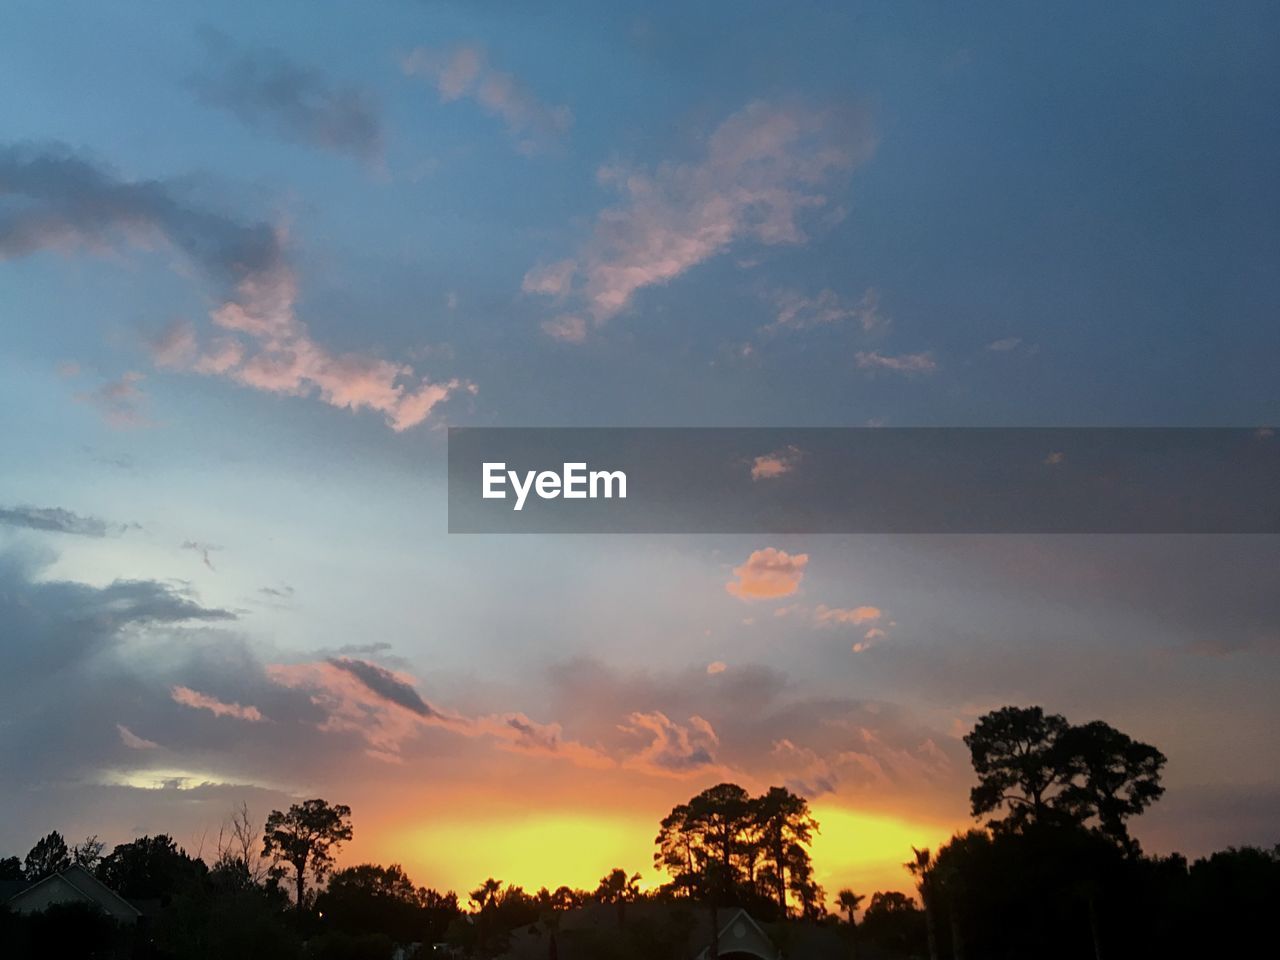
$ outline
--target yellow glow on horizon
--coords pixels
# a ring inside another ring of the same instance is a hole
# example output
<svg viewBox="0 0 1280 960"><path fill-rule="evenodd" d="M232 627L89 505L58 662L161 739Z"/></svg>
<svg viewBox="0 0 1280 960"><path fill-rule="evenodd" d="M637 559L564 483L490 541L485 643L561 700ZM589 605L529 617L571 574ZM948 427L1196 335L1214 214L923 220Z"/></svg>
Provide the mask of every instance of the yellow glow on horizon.
<svg viewBox="0 0 1280 960"><path fill-rule="evenodd" d="M607 872L615 867L641 873L643 889L652 889L669 878L652 867L653 842L658 820L652 816L602 813L597 811L532 811L517 818L496 813L433 816L428 823L388 825L367 851L377 862L402 864L416 883L457 892L464 907L468 893L489 876L534 892L543 885L553 889L561 885L592 891ZM910 858L912 845L936 847L954 833L954 825L916 821L883 813L862 812L820 802L812 807L821 828L811 847L817 878L826 890L830 907L838 890L846 886L867 895L877 890L899 890L913 896L914 884L902 865Z"/></svg>
<svg viewBox="0 0 1280 960"><path fill-rule="evenodd" d="M812 805L813 814L822 829L814 838L811 851L817 879L826 889L828 908L834 910L834 898L839 889L847 887L867 896L876 891L897 890L914 896L914 882L903 866L910 858L912 846L938 848L955 830L954 825L913 821L881 813L868 813L817 803Z"/></svg>
<svg viewBox="0 0 1280 960"><path fill-rule="evenodd" d="M585 812L531 812L524 817L432 819L431 823L392 830L390 842L378 843L378 854L387 862L401 862L417 883L456 891L464 908L468 893L489 876L535 893L542 885L553 889L562 885L594 891L601 878L616 866L642 875L641 888L650 890L666 878L652 868L652 841L658 826L648 818Z"/></svg>

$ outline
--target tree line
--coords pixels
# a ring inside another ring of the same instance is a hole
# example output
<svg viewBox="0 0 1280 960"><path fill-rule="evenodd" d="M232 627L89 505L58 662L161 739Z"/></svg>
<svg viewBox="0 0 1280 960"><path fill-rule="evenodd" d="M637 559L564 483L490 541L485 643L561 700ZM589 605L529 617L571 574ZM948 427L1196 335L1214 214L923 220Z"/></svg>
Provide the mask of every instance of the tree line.
<svg viewBox="0 0 1280 960"><path fill-rule="evenodd" d="M397 944L442 944L452 957L485 958L503 956L523 931L568 941L582 933L560 928L562 916L597 904L613 915L610 934L576 942L579 956L621 959L720 953L714 936L729 909L744 908L782 945L795 924L821 925L839 937L843 957L977 960L1018 956L1067 957L1243 955L1273 941L1265 910L1280 898L1280 849L1229 849L1191 863L1181 856L1147 857L1130 832L1130 821L1162 797L1163 753L1098 720L1077 726L1038 707L1006 707L984 715L965 738L977 780L970 793L971 813L981 826L958 833L939 848L904 850L904 873L916 890L836 891L829 909L810 854L820 828L805 797L779 785L754 795L735 783L715 784L673 808L659 823L653 862L666 880L645 892L641 873L615 867L592 890L562 886L531 891L489 876L465 895L415 885L400 864L336 867L338 853L354 832L350 807L312 798L269 813L261 828L243 805L222 825L209 855L189 854L167 835L145 836L107 850L96 836L70 846L56 830L39 839L25 856L0 858L0 880L35 883L76 863L145 911L146 923L125 930L80 905L58 905L26 917L0 909L0 942L12 957L59 956L177 960L222 958L388 960ZM701 915L714 935L710 944L689 941Z"/></svg>

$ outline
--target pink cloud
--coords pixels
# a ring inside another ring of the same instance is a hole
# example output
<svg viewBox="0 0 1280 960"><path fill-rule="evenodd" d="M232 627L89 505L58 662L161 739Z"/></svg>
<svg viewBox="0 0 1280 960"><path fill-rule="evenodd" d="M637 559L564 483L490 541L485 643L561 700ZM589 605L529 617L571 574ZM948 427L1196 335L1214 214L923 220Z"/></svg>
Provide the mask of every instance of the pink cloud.
<svg viewBox="0 0 1280 960"><path fill-rule="evenodd" d="M797 592L809 559L807 554L790 554L771 547L753 552L745 563L733 570L737 580L726 583L726 591L742 600L771 599L789 596Z"/></svg>
<svg viewBox="0 0 1280 960"><path fill-rule="evenodd" d="M725 120L709 137L701 160L683 163L663 163L650 173L608 166L599 172L599 180L618 189L623 201L599 214L591 239L574 262L573 276L580 279L584 309L598 325L626 308L638 290L668 282L746 239L767 245L801 244L807 239L801 222L804 216L831 206L828 191L873 151L874 144L865 116L786 108L757 101Z"/></svg>
<svg viewBox="0 0 1280 960"><path fill-rule="evenodd" d="M542 330L550 337L569 343L580 343L585 340L587 333L587 323L581 316L565 314L550 320L544 321L541 325Z"/></svg>
<svg viewBox="0 0 1280 960"><path fill-rule="evenodd" d="M573 114L567 106L546 104L531 92L526 85L512 74L493 67L486 52L476 45L460 45L446 52L417 48L400 62L406 76L422 75L435 83L441 101L447 103L470 97L487 112L501 119L522 153L534 153L564 136L573 124Z"/></svg>
<svg viewBox="0 0 1280 960"><path fill-rule="evenodd" d="M251 722L260 722L265 719L256 706L243 706L238 703L228 703L211 696L184 686L173 686L170 691L172 699L179 704L193 708L210 711L216 716L227 716Z"/></svg>
<svg viewBox="0 0 1280 960"><path fill-rule="evenodd" d="M129 728L122 724L116 723L118 733L122 743L128 748L138 750L145 750L158 748L159 744L153 741L138 736L132 732Z"/></svg>
<svg viewBox="0 0 1280 960"><path fill-rule="evenodd" d="M713 661L706 666L706 673L709 675L716 675L724 673L727 669L727 664L723 661Z"/></svg>
<svg viewBox="0 0 1280 960"><path fill-rule="evenodd" d="M325 710L326 718L319 729L330 732L351 732L365 739L370 754L381 760L397 759L404 744L426 728L439 728L464 737L494 739L503 750L564 760L583 767L602 769L616 765L605 752L565 737L559 724L538 722L517 711L471 718L427 703L417 694L413 676L351 658L337 658L318 662L270 665L265 669L270 680L282 686L308 691L313 703Z"/></svg>
<svg viewBox="0 0 1280 960"><path fill-rule="evenodd" d="M571 258L547 265L539 265L526 272L522 281L522 292L531 293L554 297L561 297L569 292L576 264Z"/></svg>
<svg viewBox="0 0 1280 960"><path fill-rule="evenodd" d="M153 360L161 367L224 377L252 389L292 396L315 396L331 406L357 411L369 410L381 413L389 426L398 433L426 421L436 406L458 391L476 392L474 385L458 379L436 382L416 376L412 366L358 353L333 354L312 338L306 325L295 316L297 285L292 270L280 264L270 270L249 275L237 286L237 298L224 303L210 313L214 325L227 333L202 348L191 323L176 323L151 344Z"/></svg>

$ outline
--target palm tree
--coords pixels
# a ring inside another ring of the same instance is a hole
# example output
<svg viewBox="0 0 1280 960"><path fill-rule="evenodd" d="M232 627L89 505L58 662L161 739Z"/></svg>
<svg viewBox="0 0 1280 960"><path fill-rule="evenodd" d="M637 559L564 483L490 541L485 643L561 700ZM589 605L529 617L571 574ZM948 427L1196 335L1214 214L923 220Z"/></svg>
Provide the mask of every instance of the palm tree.
<svg viewBox="0 0 1280 960"><path fill-rule="evenodd" d="M501 881L489 877L474 891L469 894L470 901L475 903L479 912L483 912L485 908L494 902L502 887Z"/></svg>
<svg viewBox="0 0 1280 960"><path fill-rule="evenodd" d="M914 858L903 865L917 880L918 888L925 908L928 945L930 960L939 960L933 899L932 869L933 863L929 848L918 849L912 846Z"/></svg>
<svg viewBox="0 0 1280 960"><path fill-rule="evenodd" d="M476 890L469 894L470 901L476 904L478 916L477 923L477 944L483 950L486 930L486 910L496 904L497 895L502 891L502 882L489 876Z"/></svg>
<svg viewBox="0 0 1280 960"><path fill-rule="evenodd" d="M851 889L845 888L840 890L837 896L837 902L839 906L846 914L850 930L850 952L851 960L856 960L857 955L856 936L856 912L861 902L865 899L864 895L857 894Z"/></svg>
<svg viewBox="0 0 1280 960"><path fill-rule="evenodd" d="M596 899L603 903L614 903L617 907L619 929L624 928L626 904L639 899L641 874L636 873L629 876L624 869L615 868L601 880L595 894Z"/></svg>

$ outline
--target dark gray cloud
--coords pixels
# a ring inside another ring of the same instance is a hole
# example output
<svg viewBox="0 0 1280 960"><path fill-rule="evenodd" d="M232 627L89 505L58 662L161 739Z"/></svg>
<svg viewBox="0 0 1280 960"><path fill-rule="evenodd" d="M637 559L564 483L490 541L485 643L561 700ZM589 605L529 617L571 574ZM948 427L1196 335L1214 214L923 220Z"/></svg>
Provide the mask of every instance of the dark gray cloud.
<svg viewBox="0 0 1280 960"><path fill-rule="evenodd" d="M413 687L397 678L391 671L372 663L363 660L345 657L335 657L326 661L331 665L350 674L362 683L367 689L381 698L423 717L447 720L446 716L424 701Z"/></svg>
<svg viewBox="0 0 1280 960"><path fill-rule="evenodd" d="M76 244L106 247L122 233L146 240L163 239L184 253L215 279L235 284L249 276L277 269L284 262L278 234L266 223L244 224L224 215L204 210L185 200L175 185L159 180L127 181L63 145L18 143L0 147L0 259L13 259L52 247Z"/></svg>
<svg viewBox="0 0 1280 960"><path fill-rule="evenodd" d="M131 523L111 524L98 517L80 515L64 508L20 505L11 507L0 506L0 524L36 530L97 538L101 538L111 534L120 533L139 526Z"/></svg>
<svg viewBox="0 0 1280 960"><path fill-rule="evenodd" d="M295 63L277 49L248 50L236 47L227 37L215 31L202 32L207 50L206 68L190 82L201 103L229 111L250 129L274 135L288 141L348 154L365 161L375 161L381 156L384 137L380 112L372 96L362 89L336 86L318 70Z"/></svg>

